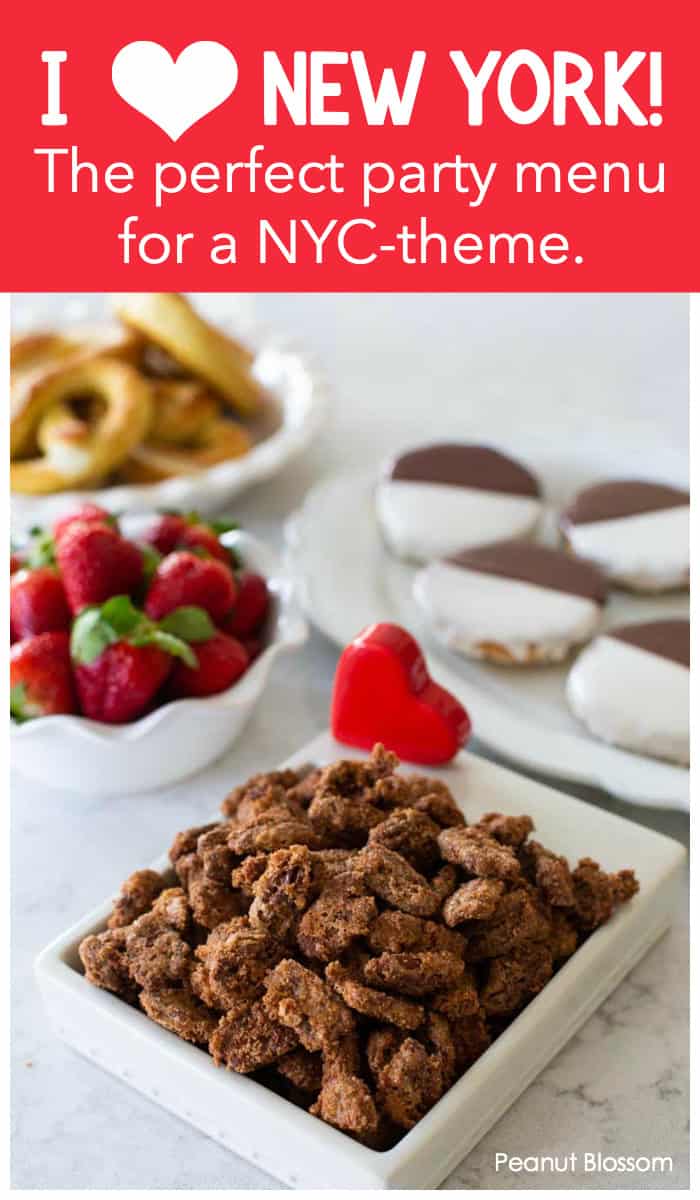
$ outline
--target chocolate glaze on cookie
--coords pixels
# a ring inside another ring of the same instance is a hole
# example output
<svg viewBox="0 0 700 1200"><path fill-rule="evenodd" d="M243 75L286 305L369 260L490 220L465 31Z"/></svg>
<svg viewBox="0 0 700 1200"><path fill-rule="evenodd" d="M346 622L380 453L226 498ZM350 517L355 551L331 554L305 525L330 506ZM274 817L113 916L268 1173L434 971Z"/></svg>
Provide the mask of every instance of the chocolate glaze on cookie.
<svg viewBox="0 0 700 1200"><path fill-rule="evenodd" d="M561 515L561 524L565 531L568 526L586 524L685 506L689 504L689 492L667 485L637 480L622 480L593 485L581 491Z"/></svg>
<svg viewBox="0 0 700 1200"><path fill-rule="evenodd" d="M462 443L435 443L413 448L385 465L375 491L376 513L385 544L398 557L421 562L443 557L464 548L531 535L540 519L543 503L538 480L525 466L497 450L487 446Z"/></svg>
<svg viewBox="0 0 700 1200"><path fill-rule="evenodd" d="M534 475L520 463L496 450L486 446L455 443L440 443L417 448L402 455L395 460L388 473L391 480L440 484L446 486L471 488L512 495L540 497L540 486Z"/></svg>
<svg viewBox="0 0 700 1200"><path fill-rule="evenodd" d="M675 662L689 668L690 664L690 625L688 620L676 619L674 620L661 620L618 627L607 631L606 636L632 645Z"/></svg>
<svg viewBox="0 0 700 1200"><path fill-rule="evenodd" d="M581 559L577 559L561 551L522 540L511 540L464 551L447 559L452 564L470 570L534 584L541 587L588 599L601 606L605 603L607 588L604 577L595 567Z"/></svg>

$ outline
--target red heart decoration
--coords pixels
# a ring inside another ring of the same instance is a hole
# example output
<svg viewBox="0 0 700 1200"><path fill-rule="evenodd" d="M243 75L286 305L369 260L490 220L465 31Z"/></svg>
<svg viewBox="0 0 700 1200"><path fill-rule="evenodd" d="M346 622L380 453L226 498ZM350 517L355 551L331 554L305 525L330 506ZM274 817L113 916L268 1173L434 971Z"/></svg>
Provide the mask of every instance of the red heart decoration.
<svg viewBox="0 0 700 1200"><path fill-rule="evenodd" d="M401 758L417 764L433 765L448 762L469 737L471 730L470 716L455 697L432 680L419 645L407 631L393 624L379 623L365 629L342 653L335 676L331 708L331 726L334 737L340 742L370 750L376 742L381 742Z"/></svg>

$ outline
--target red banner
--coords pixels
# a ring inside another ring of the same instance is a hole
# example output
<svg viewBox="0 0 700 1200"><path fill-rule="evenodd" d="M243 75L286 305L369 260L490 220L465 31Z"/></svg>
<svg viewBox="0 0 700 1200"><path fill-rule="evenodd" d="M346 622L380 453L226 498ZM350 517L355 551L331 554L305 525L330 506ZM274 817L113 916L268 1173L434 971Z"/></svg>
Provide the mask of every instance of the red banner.
<svg viewBox="0 0 700 1200"><path fill-rule="evenodd" d="M695 222L698 188L695 48L686 4L588 3L585 12L558 4L461 6L440 1L404 10L358 0L346 11L326 3L270 4L250 10L209 0L189 6L123 1L102 17L92 3L24 5L13 10L4 77L5 175L0 272L6 290L390 290L499 291L698 290L700 279Z"/></svg>

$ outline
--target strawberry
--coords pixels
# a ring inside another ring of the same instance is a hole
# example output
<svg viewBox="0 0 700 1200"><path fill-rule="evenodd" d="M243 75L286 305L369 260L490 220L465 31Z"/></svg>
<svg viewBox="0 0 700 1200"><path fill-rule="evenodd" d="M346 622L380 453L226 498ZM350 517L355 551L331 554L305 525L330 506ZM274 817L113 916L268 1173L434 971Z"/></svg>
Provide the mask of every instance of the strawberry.
<svg viewBox="0 0 700 1200"><path fill-rule="evenodd" d="M248 655L250 664L257 659L264 649L262 640L256 637L248 637L241 640Z"/></svg>
<svg viewBox="0 0 700 1200"><path fill-rule="evenodd" d="M115 527L116 521L114 516L102 507L91 503L86 503L56 521L53 527L53 540L57 545L63 536L75 521L79 521Z"/></svg>
<svg viewBox="0 0 700 1200"><path fill-rule="evenodd" d="M266 580L259 574L246 570L237 575L238 590L234 610L225 627L228 633L243 639L254 633L259 629L266 617L269 605L269 593Z"/></svg>
<svg viewBox="0 0 700 1200"><path fill-rule="evenodd" d="M221 544L216 533L207 525L203 523L186 524L179 545L184 548L202 552L225 563L230 569L231 559L228 550Z"/></svg>
<svg viewBox="0 0 700 1200"><path fill-rule="evenodd" d="M13 551L10 555L10 576L23 568L24 564L24 559L21 553L17 551Z"/></svg>
<svg viewBox="0 0 700 1200"><path fill-rule="evenodd" d="M184 606L196 606L205 610L215 623L223 620L233 607L236 597L236 586L232 573L223 563L211 558L201 558L190 552L181 551L167 555L157 568L147 593L145 607L148 616L154 620L159 620L177 608Z"/></svg>
<svg viewBox="0 0 700 1200"><path fill-rule="evenodd" d="M143 576L143 557L137 546L123 538L113 527L76 520L62 534L56 553L70 609L75 615L88 605L98 604L111 596L132 593L140 586Z"/></svg>
<svg viewBox="0 0 700 1200"><path fill-rule="evenodd" d="M166 555L180 549L188 549L206 554L220 560L230 567L231 561L230 554L219 540L216 527L199 520L197 513L187 514L163 513L147 531L143 540L157 549L161 554Z"/></svg>
<svg viewBox="0 0 700 1200"><path fill-rule="evenodd" d="M13 645L10 654L10 699L11 715L18 721L24 721L32 718L63 713L75 713L77 710L69 650L69 634L63 631L44 632L27 638Z"/></svg>
<svg viewBox="0 0 700 1200"><path fill-rule="evenodd" d="M127 595L113 597L100 607L84 609L74 623L70 644L78 693L83 713L90 718L110 723L124 723L139 717L151 703L169 674L175 657L180 657L190 666L197 666L197 657L183 639L158 627L132 604Z"/></svg>
<svg viewBox="0 0 700 1200"><path fill-rule="evenodd" d="M109 723L126 723L142 715L169 674L172 662L168 654L154 646L135 646L126 641L121 641L107 647L96 660L88 664L75 664L75 677L81 708L84 715L92 719Z"/></svg>
<svg viewBox="0 0 700 1200"><path fill-rule="evenodd" d="M168 691L175 697L203 697L223 691L232 685L245 671L249 664L248 654L242 644L236 639L217 630L209 640L197 644L196 653L198 662L196 667L191 667L179 661L174 668Z"/></svg>
<svg viewBox="0 0 700 1200"><path fill-rule="evenodd" d="M52 567L42 567L35 570L22 569L12 576L10 587L10 641L17 641L32 635L61 630L69 631L71 618L62 581Z"/></svg>
<svg viewBox="0 0 700 1200"><path fill-rule="evenodd" d="M142 539L145 543L152 546L162 555L170 554L179 546L187 523L183 516L173 513L164 513L158 517L154 523L143 534Z"/></svg>

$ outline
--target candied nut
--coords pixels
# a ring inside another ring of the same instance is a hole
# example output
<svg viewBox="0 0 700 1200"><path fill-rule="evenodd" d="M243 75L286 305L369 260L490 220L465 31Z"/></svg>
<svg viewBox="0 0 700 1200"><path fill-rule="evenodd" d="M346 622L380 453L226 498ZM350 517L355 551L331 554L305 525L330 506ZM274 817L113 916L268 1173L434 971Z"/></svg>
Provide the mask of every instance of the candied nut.
<svg viewBox="0 0 700 1200"><path fill-rule="evenodd" d="M320 781L322 770L309 764L298 769L299 781L287 792L288 798L301 805L304 810L308 808Z"/></svg>
<svg viewBox="0 0 700 1200"><path fill-rule="evenodd" d="M479 995L474 972L467 967L465 974L452 986L445 990L436 993L430 1001L430 1005L433 1010L443 1015L450 1021L455 1021L474 1014L479 1010Z"/></svg>
<svg viewBox="0 0 700 1200"><path fill-rule="evenodd" d="M311 851L314 862L319 869L321 881L328 882L337 876L348 872L356 855L356 850L350 849L324 849Z"/></svg>
<svg viewBox="0 0 700 1200"><path fill-rule="evenodd" d="M229 839L229 848L237 855L241 856L263 852L270 852L296 845L317 846L317 837L305 815L296 816L289 813L286 809L271 808L255 823L239 828L233 827Z"/></svg>
<svg viewBox="0 0 700 1200"><path fill-rule="evenodd" d="M379 957L368 960L364 968L364 979L372 986L379 986L411 996L422 996L454 986L464 971L463 959L445 951L422 951L424 952L382 953Z"/></svg>
<svg viewBox="0 0 700 1200"><path fill-rule="evenodd" d="M270 855L264 872L253 885L254 898L248 914L251 926L265 930L280 943L294 936L295 930L300 917L311 900L315 886L313 862L308 848L303 845L297 845L275 852Z"/></svg>
<svg viewBox="0 0 700 1200"><path fill-rule="evenodd" d="M381 845L400 854L418 870L424 873L436 864L439 859L437 840L439 826L423 813L411 808L394 810L369 832L369 843Z"/></svg>
<svg viewBox="0 0 700 1200"><path fill-rule="evenodd" d="M281 961L266 977L264 1004L269 1015L294 1030L299 1040L306 1049L312 1051L320 1050L354 1031L354 1020L348 1008L318 976L292 959L287 958Z"/></svg>
<svg viewBox="0 0 700 1200"><path fill-rule="evenodd" d="M450 1031L455 1049L456 1059L455 1064L458 1074L462 1073L477 1060L491 1044L491 1037L482 1013L479 1013L450 1022Z"/></svg>
<svg viewBox="0 0 700 1200"><path fill-rule="evenodd" d="M457 886L459 879L459 874L457 868L452 864L449 863L442 866L438 872L434 875L431 881L431 887L438 899L438 903L442 903L447 897L453 893Z"/></svg>
<svg viewBox="0 0 700 1200"><path fill-rule="evenodd" d="M188 978L191 962L191 948L182 936L190 930L190 912L186 896L181 888L170 888L161 892L150 911L142 915L126 929L126 960L130 975L142 989L151 992Z"/></svg>
<svg viewBox="0 0 700 1200"><path fill-rule="evenodd" d="M362 881L345 871L329 882L318 899L314 902L301 919L297 932L297 944L306 957L326 962L339 957L355 939L366 934L377 915L377 907L374 898L366 894Z"/></svg>
<svg viewBox="0 0 700 1200"><path fill-rule="evenodd" d="M444 902L442 914L446 924L451 927L468 920L481 920L491 918L496 911L500 899L506 886L502 880L489 878L481 879L476 878L462 885Z"/></svg>
<svg viewBox="0 0 700 1200"><path fill-rule="evenodd" d="M233 888L241 890L246 896L253 897L253 886L264 872L268 863L269 855L262 853L256 855L252 855L244 859L242 863L233 870L231 876L231 881Z"/></svg>
<svg viewBox="0 0 700 1200"><path fill-rule="evenodd" d="M628 901L639 892L640 886L633 870L628 869L624 869L608 877L612 885L615 903L620 904Z"/></svg>
<svg viewBox="0 0 700 1200"><path fill-rule="evenodd" d="M516 880L520 873L520 865L516 856L510 848L502 845L475 826L460 828L452 828L444 830L439 834L438 843L444 859L461 867L471 874L480 877L490 877L508 880Z"/></svg>
<svg viewBox="0 0 700 1200"><path fill-rule="evenodd" d="M516 816L509 816L494 812L483 814L476 826L501 843L517 850L534 829L534 823L528 815Z"/></svg>
<svg viewBox="0 0 700 1200"><path fill-rule="evenodd" d="M575 901L573 919L581 930L589 932L608 920L618 904L628 901L640 888L633 871L627 870L608 875L600 869L599 864L590 858L582 858L572 875Z"/></svg>
<svg viewBox="0 0 700 1200"><path fill-rule="evenodd" d="M499 901L493 917L470 926L465 959L471 962L504 955L525 941L546 941L550 935L551 922L536 893L524 886L504 894Z"/></svg>
<svg viewBox="0 0 700 1200"><path fill-rule="evenodd" d="M430 1055L424 1046L414 1038L406 1037L399 1048L379 1074L377 1093L378 1102L394 1123L404 1129L411 1129L438 1100L444 1091L443 1068L437 1055Z"/></svg>
<svg viewBox="0 0 700 1200"><path fill-rule="evenodd" d="M379 1126L379 1117L371 1092L365 1083L357 1076L334 1073L326 1077L324 1071L324 1080L318 1098L310 1108L309 1112L335 1127L363 1138L374 1133Z"/></svg>
<svg viewBox="0 0 700 1200"><path fill-rule="evenodd" d="M206 1044L216 1027L219 1015L214 1013L196 998L187 987L162 987L154 991L142 991L139 996L141 1005L148 1016L162 1026L187 1041L199 1044Z"/></svg>
<svg viewBox="0 0 700 1200"><path fill-rule="evenodd" d="M464 815L459 808L449 792L445 787L445 791L431 791L421 796L412 803L412 807L417 811L424 813L441 828L463 827L466 823ZM433 785L437 781L430 781Z"/></svg>
<svg viewBox="0 0 700 1200"><path fill-rule="evenodd" d="M378 1114L370 1091L365 1082L359 1077L360 1055L357 1033L353 1033L323 1048L322 1087L317 1100L309 1111L331 1124L363 1138L376 1132L379 1122Z"/></svg>
<svg viewBox="0 0 700 1200"><path fill-rule="evenodd" d="M552 957L548 946L543 943L527 942L515 948L509 955L493 959L490 964L487 979L480 996L482 1006L486 1016L497 1016L509 1014L520 1008L526 1000L540 991L552 976Z"/></svg>
<svg viewBox="0 0 700 1200"><path fill-rule="evenodd" d="M322 1081L322 1061L320 1053L312 1053L302 1047L298 1047L279 1059L276 1064L277 1071L291 1084L303 1092L315 1093L320 1090Z"/></svg>
<svg viewBox="0 0 700 1200"><path fill-rule="evenodd" d="M573 882L567 859L546 849L539 842L532 840L522 846L520 855L525 871L541 891L546 902L556 908L571 908L575 902Z"/></svg>
<svg viewBox="0 0 700 1200"><path fill-rule="evenodd" d="M339 842L342 846L355 847L363 845L370 830L382 822L384 814L370 802L361 798L347 798L325 790L321 784L311 803L308 812L309 820L319 839L328 843Z"/></svg>
<svg viewBox="0 0 700 1200"><path fill-rule="evenodd" d="M341 996L349 1007L366 1016L407 1029L415 1029L421 1024L424 1016L424 1010L422 1006L412 1001L390 995L362 984L350 969L335 961L326 967L326 979Z"/></svg>
<svg viewBox="0 0 700 1200"><path fill-rule="evenodd" d="M370 1071L376 1082L381 1071L397 1051L405 1036L398 1028L390 1026L382 1026L371 1031L368 1036L366 1050L367 1060Z"/></svg>
<svg viewBox="0 0 700 1200"><path fill-rule="evenodd" d="M195 953L202 967L193 973L193 987L205 1002L223 1011L242 1001L252 1000L262 994L264 980L268 970L279 961L284 953L283 947L265 931L251 927L247 917L236 917L216 927L210 934L205 944L198 947Z"/></svg>
<svg viewBox="0 0 700 1200"><path fill-rule="evenodd" d="M461 934L448 930L438 922L426 920L393 910L386 910L377 917L368 934L368 941L372 949L379 954L385 951L396 953L412 950L445 950L462 957L467 942Z"/></svg>
<svg viewBox="0 0 700 1200"><path fill-rule="evenodd" d="M296 1047L297 1039L293 1030L277 1021L259 1000L252 1003L237 1002L220 1019L209 1040L209 1049L217 1066L223 1066L242 1074L247 1074L276 1062Z"/></svg>
<svg viewBox="0 0 700 1200"><path fill-rule="evenodd" d="M356 857L353 868L364 880L371 891L393 906L404 912L418 916L431 916L439 906L439 901L426 879L398 854L382 846L368 845Z"/></svg>
<svg viewBox="0 0 700 1200"><path fill-rule="evenodd" d="M133 990L126 957L126 929L116 928L86 937L80 944L79 953L88 981L94 985L124 996L129 996Z"/></svg>
<svg viewBox="0 0 700 1200"><path fill-rule="evenodd" d="M455 1078L456 1062L456 1052L449 1023L445 1016L435 1011L429 1011L426 1018L426 1022L421 1034L422 1038L439 1062L443 1081L443 1091L450 1087Z"/></svg>
<svg viewBox="0 0 700 1200"><path fill-rule="evenodd" d="M560 909L552 909L551 934L548 942L554 963L558 963L572 955L577 948L578 940L578 933L568 916Z"/></svg>
<svg viewBox="0 0 700 1200"><path fill-rule="evenodd" d="M206 929L211 931L223 922L241 914L244 905L240 893L233 890L230 880L222 881L206 876L204 864L197 854L183 855L177 862L175 869L187 894L195 921Z"/></svg>
<svg viewBox="0 0 700 1200"><path fill-rule="evenodd" d="M153 903L165 886L165 882L160 874L150 869L135 871L122 885L120 895L114 903L112 912L107 923L108 927L113 929L130 925L137 918L150 909Z"/></svg>
<svg viewBox="0 0 700 1200"><path fill-rule="evenodd" d="M225 817L238 819L241 803L245 800L254 800L265 794L272 787L278 788L283 792L294 787L300 782L302 777L299 772L292 769L286 770L255 774L243 784L233 789L222 802L221 810Z"/></svg>
<svg viewBox="0 0 700 1200"><path fill-rule="evenodd" d="M193 827L177 834L171 846L169 853L170 860L175 867L179 859L185 855L195 852L199 837L204 833L216 828L220 824L217 822L204 825Z"/></svg>
<svg viewBox="0 0 700 1200"><path fill-rule="evenodd" d="M235 865L235 857L229 848L228 843L231 827L228 823L222 823L201 834L197 841L196 850L197 856L202 863L204 875L209 879L222 883L230 884L232 871Z"/></svg>

